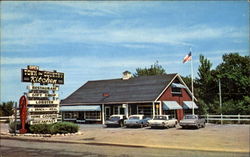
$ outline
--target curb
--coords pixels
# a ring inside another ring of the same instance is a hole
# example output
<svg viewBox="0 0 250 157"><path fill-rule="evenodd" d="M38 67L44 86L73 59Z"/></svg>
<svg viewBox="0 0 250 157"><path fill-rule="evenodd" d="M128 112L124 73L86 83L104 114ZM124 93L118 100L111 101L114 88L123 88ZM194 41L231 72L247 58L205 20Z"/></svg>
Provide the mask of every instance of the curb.
<svg viewBox="0 0 250 157"><path fill-rule="evenodd" d="M58 140L51 140L47 138L45 139L34 139L26 137L7 136L3 136L3 134L0 139L14 140L25 141L41 142L56 143L76 144L78 144L94 145L99 146L112 146L123 147L142 148L148 148L167 149L175 149L180 150L195 151L199 151L216 152L220 152L239 153L249 153L249 150L242 150L238 149L233 150L223 149L199 148L181 147L172 146L154 145L144 145L128 144L120 143L102 142L92 142L80 141L72 140L68 141Z"/></svg>

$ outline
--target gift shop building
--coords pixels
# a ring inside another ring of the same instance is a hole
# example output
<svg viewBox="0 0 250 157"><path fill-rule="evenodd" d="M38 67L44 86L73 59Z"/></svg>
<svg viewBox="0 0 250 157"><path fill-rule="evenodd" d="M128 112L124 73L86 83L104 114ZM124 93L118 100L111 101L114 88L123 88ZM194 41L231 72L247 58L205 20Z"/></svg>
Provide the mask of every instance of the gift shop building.
<svg viewBox="0 0 250 157"><path fill-rule="evenodd" d="M142 114L149 117L153 117L156 115L160 115L167 114L172 116L179 120L183 118L184 114L191 113L193 105L195 110L199 107L194 103L192 103L192 94L191 92L182 79L179 74L172 74L149 76L131 77L131 73L124 73L122 78L106 80L89 81L82 86L66 98L61 101L60 108L62 115L63 121L67 121L87 123L97 123L104 124L106 119L115 114L122 114L127 117L136 114Z"/></svg>

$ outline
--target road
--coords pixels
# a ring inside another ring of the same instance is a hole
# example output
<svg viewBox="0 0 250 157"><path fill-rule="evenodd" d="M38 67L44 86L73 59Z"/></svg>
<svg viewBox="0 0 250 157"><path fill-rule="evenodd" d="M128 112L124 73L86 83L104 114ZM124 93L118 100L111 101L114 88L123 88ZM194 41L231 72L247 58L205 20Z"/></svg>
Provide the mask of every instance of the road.
<svg viewBox="0 0 250 157"><path fill-rule="evenodd" d="M218 152L194 151L181 150L171 149L160 149L139 147L135 148L131 147L107 146L103 146L83 144L71 144L61 143L39 142L35 142L23 141L17 140L1 139L1 151L0 156L3 157L45 157L78 157L82 156L93 157L181 157L239 157L249 157L249 153L240 153Z"/></svg>

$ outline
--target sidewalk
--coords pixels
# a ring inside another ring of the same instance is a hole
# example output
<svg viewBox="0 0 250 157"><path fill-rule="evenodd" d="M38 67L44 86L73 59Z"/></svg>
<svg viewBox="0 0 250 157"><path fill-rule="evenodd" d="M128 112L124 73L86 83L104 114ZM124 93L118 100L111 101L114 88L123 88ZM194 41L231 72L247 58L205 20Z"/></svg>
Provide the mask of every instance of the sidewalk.
<svg viewBox="0 0 250 157"><path fill-rule="evenodd" d="M200 129L199 130L175 128L168 129L132 128L106 128L101 125L80 125L80 134L76 135L61 136L43 137L35 137L19 136L3 135L6 130L1 131L1 138L12 138L24 140L34 140L50 142L80 143L100 145L111 145L124 146L139 147L162 148L192 150L214 151L229 152L249 152L249 148L250 144L249 139L249 133L250 125L218 125L208 124L206 128ZM2 129L2 123L1 126Z"/></svg>

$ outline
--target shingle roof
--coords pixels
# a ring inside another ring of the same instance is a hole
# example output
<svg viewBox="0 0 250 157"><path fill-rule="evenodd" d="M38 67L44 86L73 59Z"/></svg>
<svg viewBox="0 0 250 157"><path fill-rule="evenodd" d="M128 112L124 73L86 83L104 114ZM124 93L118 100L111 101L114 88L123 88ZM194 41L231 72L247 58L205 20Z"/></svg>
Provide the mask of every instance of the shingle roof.
<svg viewBox="0 0 250 157"><path fill-rule="evenodd" d="M127 102L153 101L157 98L166 87L177 74L165 74L167 75L144 76L139 77L131 78L127 80L118 79L106 80L93 81L89 81L65 99L61 101L61 104L65 104L84 103L82 104L93 103L100 104L104 103ZM108 97L104 97L102 93L108 93L109 95Z"/></svg>

